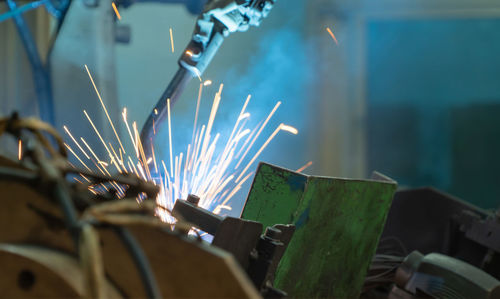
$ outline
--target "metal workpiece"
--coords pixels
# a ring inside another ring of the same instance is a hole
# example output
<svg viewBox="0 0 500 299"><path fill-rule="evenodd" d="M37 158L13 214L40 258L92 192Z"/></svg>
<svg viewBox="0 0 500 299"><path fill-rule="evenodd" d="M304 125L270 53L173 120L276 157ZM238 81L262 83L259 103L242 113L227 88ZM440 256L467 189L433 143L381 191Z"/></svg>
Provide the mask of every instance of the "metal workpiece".
<svg viewBox="0 0 500 299"><path fill-rule="evenodd" d="M199 229L212 235L216 234L218 228L223 221L223 217L212 213L211 212L191 203L181 199L178 199L175 203L172 212L172 216L177 217L189 223L194 225L194 227Z"/></svg>
<svg viewBox="0 0 500 299"><path fill-rule="evenodd" d="M241 218L260 222L266 227L279 223L295 225L295 231L277 267L273 282L274 286L285 291L292 297L310 298L317 297L358 298L370 263L375 252L397 184L391 180L364 180L308 176L262 162L258 167Z"/></svg>

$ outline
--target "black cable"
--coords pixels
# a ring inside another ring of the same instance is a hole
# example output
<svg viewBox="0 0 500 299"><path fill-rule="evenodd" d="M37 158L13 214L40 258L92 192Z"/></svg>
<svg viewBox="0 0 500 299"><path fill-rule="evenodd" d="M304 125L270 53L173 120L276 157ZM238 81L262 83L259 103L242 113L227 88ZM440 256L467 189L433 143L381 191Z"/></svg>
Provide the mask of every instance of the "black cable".
<svg viewBox="0 0 500 299"><path fill-rule="evenodd" d="M147 157L152 156L151 150L152 140L154 133L153 126L157 128L160 127L167 117L167 99L170 99L170 105L172 106L180 96L186 86L193 77L192 73L180 66L178 70L158 101L155 107L150 114L146 122L142 128L140 137L142 145Z"/></svg>
<svg viewBox="0 0 500 299"><path fill-rule="evenodd" d="M114 227L115 232L124 244L131 256L139 272L141 279L146 291L148 298L161 298L161 296L157 282L148 260L140 245L133 236L126 228L120 227Z"/></svg>

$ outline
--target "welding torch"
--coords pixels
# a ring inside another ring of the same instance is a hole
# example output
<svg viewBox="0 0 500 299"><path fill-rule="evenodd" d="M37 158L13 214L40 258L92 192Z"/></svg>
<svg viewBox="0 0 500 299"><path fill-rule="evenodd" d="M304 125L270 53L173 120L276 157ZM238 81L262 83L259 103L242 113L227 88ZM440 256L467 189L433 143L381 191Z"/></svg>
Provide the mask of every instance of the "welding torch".
<svg viewBox="0 0 500 299"><path fill-rule="evenodd" d="M203 73L217 52L225 38L234 32L238 31L242 32L247 30L251 26L259 26L262 20L268 15L276 0L212 0L207 2L201 14L197 19L193 35L191 40L181 55L178 61L179 68L148 117L146 122L142 128L140 136L143 148L147 156L151 157L153 141L155 129L160 127L166 118L168 108L167 99L169 99L170 105L173 105L181 95L184 89L192 78L200 77Z"/></svg>

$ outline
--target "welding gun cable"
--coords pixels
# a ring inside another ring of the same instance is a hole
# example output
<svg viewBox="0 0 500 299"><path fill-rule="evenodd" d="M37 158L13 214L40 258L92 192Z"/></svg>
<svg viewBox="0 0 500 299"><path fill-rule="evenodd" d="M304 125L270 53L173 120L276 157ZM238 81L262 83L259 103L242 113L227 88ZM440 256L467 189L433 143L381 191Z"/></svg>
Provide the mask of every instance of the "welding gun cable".
<svg viewBox="0 0 500 299"><path fill-rule="evenodd" d="M152 157L151 148L154 132L153 125L156 127L160 127L167 117L167 99L170 99L171 106L178 100L186 86L194 76L191 72L180 66L178 70L166 89L156 104L154 108L148 117L147 120L142 128L140 137L142 145L147 157ZM157 115L154 111L158 111Z"/></svg>
<svg viewBox="0 0 500 299"><path fill-rule="evenodd" d="M148 259L139 244L133 236L126 228L120 227L115 227L114 230L129 252L138 270L143 284L148 298L158 299L162 297L155 277L150 265Z"/></svg>

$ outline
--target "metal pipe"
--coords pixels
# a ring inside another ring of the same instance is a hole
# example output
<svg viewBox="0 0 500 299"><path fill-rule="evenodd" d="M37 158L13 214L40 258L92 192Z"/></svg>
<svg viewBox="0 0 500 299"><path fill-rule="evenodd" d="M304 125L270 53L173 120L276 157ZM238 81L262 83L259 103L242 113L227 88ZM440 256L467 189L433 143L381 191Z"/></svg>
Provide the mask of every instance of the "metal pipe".
<svg viewBox="0 0 500 299"><path fill-rule="evenodd" d="M39 105L40 113L42 119L47 122L54 125L54 116L51 84L49 76L41 61L35 42L26 22L24 18L21 14L14 14L12 17L20 37L33 70L33 78ZM18 9L16 2L13 0L7 0L7 4L11 13Z"/></svg>
<svg viewBox="0 0 500 299"><path fill-rule="evenodd" d="M5 13L1 14L0 15L0 22L2 22L9 19L14 17L15 16L22 14L26 12L37 8L49 2L47 1L49 0L39 0L41 1L36 1L23 5L19 7L14 10L11 10Z"/></svg>

